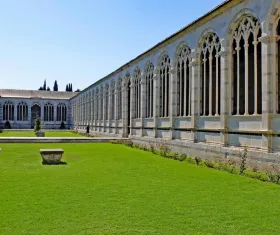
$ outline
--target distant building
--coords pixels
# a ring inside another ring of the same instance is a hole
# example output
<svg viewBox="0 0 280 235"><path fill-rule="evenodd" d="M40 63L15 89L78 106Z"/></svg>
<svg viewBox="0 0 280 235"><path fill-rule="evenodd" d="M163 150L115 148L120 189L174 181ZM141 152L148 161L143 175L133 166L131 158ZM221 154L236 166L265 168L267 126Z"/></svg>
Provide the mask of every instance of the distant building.
<svg viewBox="0 0 280 235"><path fill-rule="evenodd" d="M34 120L39 116L44 122L44 128L49 129L55 129L60 128L61 123L64 122L67 128L71 127L72 121L71 116L71 112L70 99L78 93L72 92L68 92L23 90L5 89L0 89L0 124L3 129L8 121L12 129L28 129L33 128Z"/></svg>

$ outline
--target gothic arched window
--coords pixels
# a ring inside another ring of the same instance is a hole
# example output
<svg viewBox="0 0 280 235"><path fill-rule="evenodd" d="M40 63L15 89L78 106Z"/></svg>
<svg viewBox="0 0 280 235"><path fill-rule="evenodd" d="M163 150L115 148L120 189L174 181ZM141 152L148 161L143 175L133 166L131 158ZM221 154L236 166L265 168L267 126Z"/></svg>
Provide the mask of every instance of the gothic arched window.
<svg viewBox="0 0 280 235"><path fill-rule="evenodd" d="M190 49L186 46L183 46L178 56L177 61L177 116L190 116L191 114L191 73L189 65L190 65L191 59L191 53Z"/></svg>
<svg viewBox="0 0 280 235"><path fill-rule="evenodd" d="M4 103L3 108L3 120L8 121L13 121L14 119L14 104L12 102L8 101Z"/></svg>
<svg viewBox="0 0 280 235"><path fill-rule="evenodd" d="M160 65L159 70L159 103L160 110L159 108L159 115L161 117L168 117L169 115L169 95L170 97L169 91L170 63L170 59L168 55L166 53L161 59L159 65Z"/></svg>
<svg viewBox="0 0 280 235"><path fill-rule="evenodd" d="M26 103L22 102L18 104L17 107L17 120L20 121L28 121L28 107Z"/></svg>
<svg viewBox="0 0 280 235"><path fill-rule="evenodd" d="M114 79L111 83L110 87L111 105L111 115L110 119L113 120L115 119L115 92L116 94L115 87L116 89Z"/></svg>
<svg viewBox="0 0 280 235"><path fill-rule="evenodd" d="M50 103L48 103L44 105L44 121L54 121L54 108L52 104Z"/></svg>
<svg viewBox="0 0 280 235"><path fill-rule="evenodd" d="M65 104L64 103L60 103L59 105L58 103L57 110L57 121L66 122L67 116L67 109Z"/></svg>
<svg viewBox="0 0 280 235"><path fill-rule="evenodd" d="M201 68L201 100L201 116L205 116L220 115L220 75L221 77L220 68L220 51L221 47L219 39L217 35L213 33L209 33L204 39L202 44L201 53L201 61L203 61Z"/></svg>
<svg viewBox="0 0 280 235"><path fill-rule="evenodd" d="M117 88L117 115L116 119L118 120L122 119L122 79L120 78L118 79Z"/></svg>
<svg viewBox="0 0 280 235"><path fill-rule="evenodd" d="M262 90L261 77L261 44L258 39L261 35L261 31L259 22L254 18L250 16L242 16L233 34L232 51L233 49L233 104L232 115L245 115L262 114L262 103L261 94Z"/></svg>
<svg viewBox="0 0 280 235"><path fill-rule="evenodd" d="M145 101L146 99L145 116L147 118L152 118L153 116L153 83L154 69L154 65L150 62L149 61L147 65L146 65L144 74L145 80L146 92Z"/></svg>
<svg viewBox="0 0 280 235"><path fill-rule="evenodd" d="M134 72L133 82L134 82L134 115L133 119L134 118L141 118L141 72L139 68L136 68Z"/></svg>

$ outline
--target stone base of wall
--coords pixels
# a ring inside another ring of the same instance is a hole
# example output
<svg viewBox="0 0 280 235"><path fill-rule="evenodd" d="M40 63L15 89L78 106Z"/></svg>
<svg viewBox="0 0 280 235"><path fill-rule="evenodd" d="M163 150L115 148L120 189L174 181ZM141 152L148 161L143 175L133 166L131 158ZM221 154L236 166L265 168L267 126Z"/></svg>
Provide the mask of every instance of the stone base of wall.
<svg viewBox="0 0 280 235"><path fill-rule="evenodd" d="M131 137L132 141L137 144L142 144L147 146L151 143L157 143L162 141L166 141L170 147L172 152L184 153L191 157L199 157L204 159L215 158L217 157L222 158L239 158L242 150L243 152L243 148L233 147L226 147L219 145L215 144L197 143L190 142L177 140L165 140L161 139L149 138ZM248 160L255 161L261 163L280 163L280 153L269 153L262 151L254 149L248 149Z"/></svg>
<svg viewBox="0 0 280 235"><path fill-rule="evenodd" d="M149 142L156 143L163 141L166 141L169 145L172 152L184 153L191 157L199 157L205 159L220 157L221 158L239 158L241 152L245 148L237 147L225 147L217 143L213 144L207 143L196 143L185 140L177 140L179 139L172 140L161 138L142 137L136 136L128 136L134 143L149 146ZM247 155L249 160L261 163L280 163L280 153L278 152L273 153L269 153L264 150L251 148L248 148L248 152ZM102 132L96 132L92 131L89 133L101 136L122 137L121 134L117 134ZM86 131L80 128L79 132L84 132Z"/></svg>

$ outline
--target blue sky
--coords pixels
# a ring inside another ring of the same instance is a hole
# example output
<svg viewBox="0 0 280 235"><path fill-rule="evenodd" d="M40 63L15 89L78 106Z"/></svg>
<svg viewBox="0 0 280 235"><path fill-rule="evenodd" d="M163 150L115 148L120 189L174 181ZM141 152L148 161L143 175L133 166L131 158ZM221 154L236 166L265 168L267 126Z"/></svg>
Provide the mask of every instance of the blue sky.
<svg viewBox="0 0 280 235"><path fill-rule="evenodd" d="M74 89L83 89L108 74L165 38L220 4L224 0L173 0L152 0L66 0L0 0L0 88L27 89L38 89L46 78L48 86L52 89L54 80L58 80L59 90L64 90L67 83L72 82Z"/></svg>

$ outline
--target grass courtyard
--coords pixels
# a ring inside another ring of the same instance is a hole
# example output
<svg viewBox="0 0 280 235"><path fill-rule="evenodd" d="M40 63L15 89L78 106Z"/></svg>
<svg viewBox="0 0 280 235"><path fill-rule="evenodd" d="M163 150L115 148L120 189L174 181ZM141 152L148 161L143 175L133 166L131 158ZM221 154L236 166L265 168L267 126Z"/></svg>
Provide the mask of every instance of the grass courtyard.
<svg viewBox="0 0 280 235"><path fill-rule="evenodd" d="M35 132L33 131L6 131L4 130L1 134L0 132L0 137L36 137ZM45 137L83 137L83 136L77 133L76 133L69 131L45 131Z"/></svg>
<svg viewBox="0 0 280 235"><path fill-rule="evenodd" d="M0 144L3 150L0 154L0 235L25 234L144 234L279 234L280 228L279 220L280 216L280 187L276 185L193 165L164 158L145 152L120 145L106 144ZM63 159L68 165L42 166L39 152L39 148L56 148L61 146L65 151Z"/></svg>

